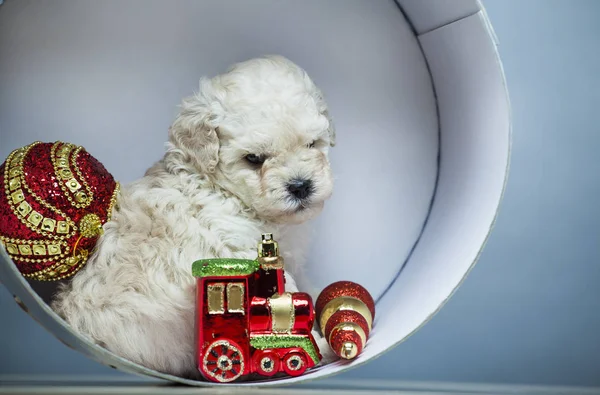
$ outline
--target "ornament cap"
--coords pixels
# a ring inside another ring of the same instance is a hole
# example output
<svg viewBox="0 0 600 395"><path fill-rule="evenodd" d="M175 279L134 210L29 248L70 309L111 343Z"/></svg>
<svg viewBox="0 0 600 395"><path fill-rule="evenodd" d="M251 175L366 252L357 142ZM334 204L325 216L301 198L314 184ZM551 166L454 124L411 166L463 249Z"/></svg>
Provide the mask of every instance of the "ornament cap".
<svg viewBox="0 0 600 395"><path fill-rule="evenodd" d="M277 256L273 257L260 257L259 256L258 261L261 267L262 268L266 270L275 269L283 269L284 267L284 261L283 257Z"/></svg>
<svg viewBox="0 0 600 395"><path fill-rule="evenodd" d="M341 350L339 354L342 358L347 359L352 359L356 357L358 353L358 349L357 345L353 342L345 342L342 346Z"/></svg>
<svg viewBox="0 0 600 395"><path fill-rule="evenodd" d="M262 240L258 246L258 257L278 257L279 253L278 243L273 239L273 233L263 233L262 236Z"/></svg>
<svg viewBox="0 0 600 395"><path fill-rule="evenodd" d="M278 244L274 239L272 233L262 233L262 240L258 246L258 261L261 266L264 270L279 269L284 269L284 261L283 257L279 256L279 248Z"/></svg>

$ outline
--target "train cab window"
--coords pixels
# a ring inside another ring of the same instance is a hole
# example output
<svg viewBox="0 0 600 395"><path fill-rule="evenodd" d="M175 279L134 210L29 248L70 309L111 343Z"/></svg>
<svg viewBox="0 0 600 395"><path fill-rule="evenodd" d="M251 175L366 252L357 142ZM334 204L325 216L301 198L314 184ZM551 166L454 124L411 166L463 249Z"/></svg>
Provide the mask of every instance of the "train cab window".
<svg viewBox="0 0 600 395"><path fill-rule="evenodd" d="M224 306L224 291L225 287L224 283L213 283L207 285L207 298L208 314L224 314L225 311Z"/></svg>
<svg viewBox="0 0 600 395"><path fill-rule="evenodd" d="M238 313L245 314L244 305L244 283L238 282L240 283L231 283L227 284L227 311L230 313Z"/></svg>

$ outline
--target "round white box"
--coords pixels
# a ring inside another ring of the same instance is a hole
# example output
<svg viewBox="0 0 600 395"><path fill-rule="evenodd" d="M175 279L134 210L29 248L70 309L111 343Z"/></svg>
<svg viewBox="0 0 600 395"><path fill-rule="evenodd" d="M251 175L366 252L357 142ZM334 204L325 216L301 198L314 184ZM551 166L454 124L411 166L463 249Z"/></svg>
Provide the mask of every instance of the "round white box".
<svg viewBox="0 0 600 395"><path fill-rule="evenodd" d="M294 1L256 0L252 2L217 1L141 2L80 2L64 0L27 5L15 0L7 0L0 8L0 157L5 158L11 150L35 141L68 141L85 146L122 184L135 179L161 155L168 125L181 98L193 92L200 76L218 74L232 63L268 53L279 53L302 65L326 94L338 132L338 145L330 152L336 179L335 193L314 225L316 235L309 258L310 287L321 289L333 281L348 279L365 285L378 301L374 329L363 353L351 363L336 362L313 370L300 377L261 382L266 385L312 380L360 365L391 349L427 322L459 286L478 257L493 224L507 177L510 139L510 107L495 38L481 4L475 0L406 0L373 2L368 0ZM81 338L62 322L21 276L1 248L0 279L30 315L65 344L102 363L129 372L194 385L213 385L162 374L127 361Z"/></svg>

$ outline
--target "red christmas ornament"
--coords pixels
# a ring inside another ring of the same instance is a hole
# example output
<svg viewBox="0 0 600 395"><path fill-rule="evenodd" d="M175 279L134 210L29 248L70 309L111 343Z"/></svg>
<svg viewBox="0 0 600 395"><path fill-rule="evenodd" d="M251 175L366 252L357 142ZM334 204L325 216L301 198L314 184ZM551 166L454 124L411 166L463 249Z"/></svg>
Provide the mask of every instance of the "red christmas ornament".
<svg viewBox="0 0 600 395"><path fill-rule="evenodd" d="M318 296L316 304L316 312L322 332L334 352L343 359L352 359L362 352L371 330L375 312L375 304L373 298L365 288L356 283L348 281L340 281L329 285Z"/></svg>
<svg viewBox="0 0 600 395"><path fill-rule="evenodd" d="M231 382L253 373L269 378L278 373L297 376L319 363L322 357L311 333L315 318L312 300L308 294L300 292L294 293L285 292L283 258L279 256L278 247L271 234L264 234L262 242L258 245L258 256L257 260L231 259L209 259L194 262L192 270L197 280L196 303L196 334L197 344L196 357L198 369L206 379L216 382Z"/></svg>
<svg viewBox="0 0 600 395"><path fill-rule="evenodd" d="M102 225L108 221L120 186L107 171L104 166L81 147L64 142L48 143L36 142L12 152L0 167L0 184L4 186L4 196L0 198L0 240L21 273L27 278L43 281L52 281L64 279L73 275L84 266L102 230Z"/></svg>

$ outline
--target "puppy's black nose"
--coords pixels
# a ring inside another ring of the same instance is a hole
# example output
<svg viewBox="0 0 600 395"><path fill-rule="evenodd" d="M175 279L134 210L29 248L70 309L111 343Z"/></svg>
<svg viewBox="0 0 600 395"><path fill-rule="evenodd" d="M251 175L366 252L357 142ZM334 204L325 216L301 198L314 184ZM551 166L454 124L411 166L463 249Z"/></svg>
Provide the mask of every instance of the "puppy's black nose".
<svg viewBox="0 0 600 395"><path fill-rule="evenodd" d="M296 179L289 182L287 186L288 189L291 194L299 199L305 199L311 195L313 191L313 186L311 180L300 179Z"/></svg>

